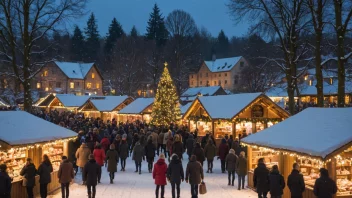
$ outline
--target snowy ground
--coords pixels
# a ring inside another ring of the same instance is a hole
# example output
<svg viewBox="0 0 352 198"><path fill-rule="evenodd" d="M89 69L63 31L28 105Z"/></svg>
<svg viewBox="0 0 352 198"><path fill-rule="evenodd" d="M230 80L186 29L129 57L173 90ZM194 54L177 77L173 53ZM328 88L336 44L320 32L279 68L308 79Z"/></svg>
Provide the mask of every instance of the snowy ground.
<svg viewBox="0 0 352 198"><path fill-rule="evenodd" d="M126 162L126 172L122 172L118 171L115 175L114 184L109 184L109 177L105 167L103 169L102 183L97 185L97 191L96 198L118 197L119 198L137 198L135 197L151 198L155 197L155 188L154 181L151 174L147 171L147 162L142 162L142 174L134 173L135 169L134 162L129 157ZM231 198L235 197L242 198L252 198L257 197L256 193L249 189L238 191L237 188L237 178L236 178L234 187L227 185L227 174L222 174L220 168L220 161L215 159L213 173L211 174L205 173L205 178L204 180L207 186L207 194L203 195L199 195L199 197L208 198L218 197L225 198ZM81 173L79 172L75 179L75 183L70 188L70 198L78 198L87 197L86 186L81 185ZM181 197L190 197L190 185L184 182L181 185ZM165 189L165 198L171 198L171 186L169 183ZM49 197L54 198L61 198L61 191L58 191L58 193ZM188 160L184 160L183 164L185 170ZM118 165L118 170L120 170L120 165Z"/></svg>

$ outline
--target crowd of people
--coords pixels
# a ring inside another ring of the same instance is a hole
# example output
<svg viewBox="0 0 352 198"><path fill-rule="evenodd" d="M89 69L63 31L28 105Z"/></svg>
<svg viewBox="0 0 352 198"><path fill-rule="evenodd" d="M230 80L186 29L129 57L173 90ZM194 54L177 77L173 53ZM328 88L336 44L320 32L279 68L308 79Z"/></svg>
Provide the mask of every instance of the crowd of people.
<svg viewBox="0 0 352 198"><path fill-rule="evenodd" d="M180 184L185 181L190 184L192 198L198 198L199 185L204 183L204 174L203 169L207 160L206 173L212 174L215 157L220 160L222 173L228 173L228 186L234 186L236 175L238 176L238 191L245 188L244 182L247 172L246 148L241 146L240 141L230 136L225 136L218 146L211 132L202 137L198 137L197 131L190 133L187 126L180 126L173 124L169 126L157 127L138 121L131 123L118 123L115 119L105 122L98 118L87 118L82 114L77 114L70 112L63 112L53 111L47 112L39 111L34 114L48 121L77 132L77 138L69 144L73 151L69 156L63 156L58 175L63 198L69 197L69 185L78 172L82 175L82 185L87 185L88 198L95 198L97 185L100 184L104 165L109 174L110 184L114 183L115 174L118 170L116 165L120 162L121 167L120 171L126 171L126 159L132 157L137 175L142 173L143 160L147 162L148 170L154 180L156 186L155 197L164 197L166 182L171 183L172 198L180 197ZM254 173L253 181L259 198L266 198L269 191L272 197L282 197L285 182L279 171L277 166L273 166L271 171L266 167L264 159L260 159ZM44 154L43 161L37 170L30 157L21 172L25 179L28 197L33 198L34 176L40 175L40 194L42 198L47 197L47 186L51 181L50 174L53 170L49 157ZM329 197L336 193L336 184L328 177L327 170L321 168L321 178L317 180L314 192L317 197ZM305 187L303 177L299 172L299 165L295 164L287 183L293 197L301 197ZM8 184L9 188L0 188L0 197L9 197L11 190L11 182L6 172L6 164L1 164L0 169L0 186ZM188 161L186 169L182 166L182 161ZM188 155L188 159L184 159L184 154Z"/></svg>

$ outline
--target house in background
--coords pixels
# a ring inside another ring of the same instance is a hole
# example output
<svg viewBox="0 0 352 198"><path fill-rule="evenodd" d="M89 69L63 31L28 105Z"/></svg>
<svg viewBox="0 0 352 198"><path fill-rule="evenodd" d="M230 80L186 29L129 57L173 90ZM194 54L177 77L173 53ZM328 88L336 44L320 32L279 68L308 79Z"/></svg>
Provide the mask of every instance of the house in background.
<svg viewBox="0 0 352 198"><path fill-rule="evenodd" d="M189 74L189 87L217 86L220 86L225 89L232 91L240 87L241 73L242 69L246 67L249 64L244 57L240 56L238 57L234 57L218 59L214 56L211 61L204 61L201 66L198 72L193 74Z"/></svg>
<svg viewBox="0 0 352 198"><path fill-rule="evenodd" d="M42 96L48 93L70 94L81 95L103 95L102 88L102 81L103 79L95 63L85 63L63 62L53 61L44 66L38 74L34 78L32 82L32 89L37 89Z"/></svg>
<svg viewBox="0 0 352 198"><path fill-rule="evenodd" d="M209 96L224 95L228 95L228 93L220 86L210 86L208 87L192 87L187 89L180 97L181 102L184 104L185 104L194 100L198 97L201 96Z"/></svg>

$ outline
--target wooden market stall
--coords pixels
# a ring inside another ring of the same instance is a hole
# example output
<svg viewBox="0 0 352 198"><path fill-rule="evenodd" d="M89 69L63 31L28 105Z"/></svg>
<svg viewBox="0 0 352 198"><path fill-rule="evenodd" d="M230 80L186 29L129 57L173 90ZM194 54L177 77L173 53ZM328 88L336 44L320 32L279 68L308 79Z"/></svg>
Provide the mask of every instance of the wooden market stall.
<svg viewBox="0 0 352 198"><path fill-rule="evenodd" d="M315 197L313 193L313 188L316 180L319 176L319 168L324 167L328 169L330 177L337 182L338 188L337 197L345 197L352 198L352 129L352 108L309 108L293 116L284 121L257 134L254 134L243 139L242 143L248 146L248 164L249 168L248 179L248 186L253 188L253 171L256 166L259 158L264 158L267 166L269 169L275 164L279 166L280 173L284 175L285 182L292 170L292 165L296 162L300 164L300 170L304 177L306 188L304 195L305 198L310 198ZM286 186L283 198L289 198L290 194L289 190Z"/></svg>
<svg viewBox="0 0 352 198"><path fill-rule="evenodd" d="M47 96L37 104L36 103L36 107L40 108L47 111L52 110L56 110L60 112L63 111L70 111L77 112L78 108L80 107L87 102L90 97L91 96L78 96L71 94L50 94Z"/></svg>
<svg viewBox="0 0 352 198"><path fill-rule="evenodd" d="M154 98L138 98L132 102L124 108L119 111L119 119L117 119L121 122L133 122L137 120L142 121L148 123L150 122L151 118L152 109L154 101Z"/></svg>
<svg viewBox="0 0 352 198"><path fill-rule="evenodd" d="M48 192L54 191L60 187L57 174L62 155L68 156L69 154L68 142L76 136L76 133L67 129L46 121L42 119L23 111L4 111L0 113L0 124L1 128L0 137L0 164L5 163L8 168L8 173L13 180L12 185L11 197L16 198L23 198L27 197L25 187L22 186L22 177L20 176L20 172L25 164L28 157L32 159L37 169L42 161L42 155L47 154L52 162L54 171L51 174L52 181L48 186ZM34 189L34 194L39 194L39 178L37 175L36 180L36 185Z"/></svg>
<svg viewBox="0 0 352 198"><path fill-rule="evenodd" d="M118 122L118 112L132 102L134 100L130 97L128 96L94 96L96 97L92 97L87 101L79 108L78 109L79 112L83 112L85 115L85 117L91 117L96 118L98 117L104 120L104 121L108 120L112 120L114 117Z"/></svg>
<svg viewBox="0 0 352 198"><path fill-rule="evenodd" d="M246 94L238 94L214 96L205 96L197 98L188 109L183 116L183 119L189 120L190 131L198 130L198 136L204 136L207 131L212 132L215 138L219 140L223 138L227 134L238 138L246 136L250 134L255 133L273 125L289 117L289 113L280 107L263 94L261 93L250 93Z"/></svg>

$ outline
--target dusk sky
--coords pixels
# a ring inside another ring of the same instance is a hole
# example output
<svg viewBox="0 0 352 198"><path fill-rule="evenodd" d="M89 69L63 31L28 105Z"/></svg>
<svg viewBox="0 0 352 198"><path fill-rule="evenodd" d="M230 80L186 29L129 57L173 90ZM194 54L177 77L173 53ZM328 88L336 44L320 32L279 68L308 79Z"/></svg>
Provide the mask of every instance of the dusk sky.
<svg viewBox="0 0 352 198"><path fill-rule="evenodd" d="M95 14L98 24L99 31L102 36L106 35L109 26L114 16L122 25L124 30L128 33L134 24L140 34L145 34L147 22L154 3L157 3L165 18L169 13L175 9L181 9L191 14L195 21L198 27L205 27L213 36L217 36L222 28L228 37L235 36L242 36L246 34L249 25L243 23L235 25L228 14L228 10L226 6L227 0L92 0L87 4L87 9ZM72 21L74 25L76 23L82 28L86 27L86 22L89 16L88 15L80 19Z"/></svg>

